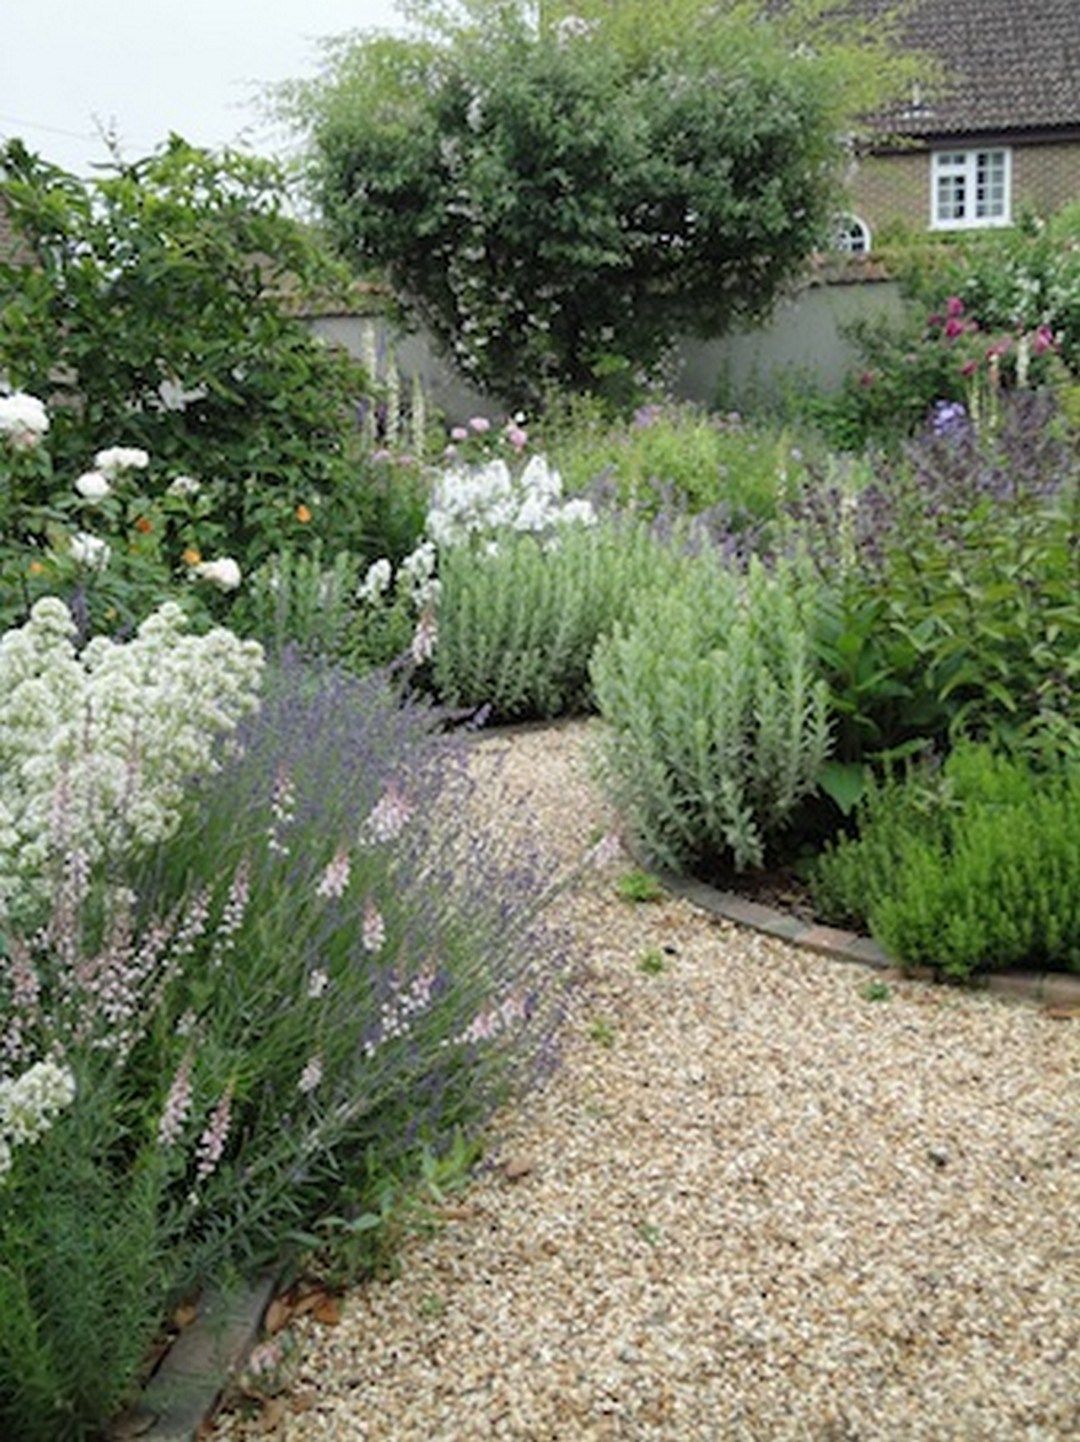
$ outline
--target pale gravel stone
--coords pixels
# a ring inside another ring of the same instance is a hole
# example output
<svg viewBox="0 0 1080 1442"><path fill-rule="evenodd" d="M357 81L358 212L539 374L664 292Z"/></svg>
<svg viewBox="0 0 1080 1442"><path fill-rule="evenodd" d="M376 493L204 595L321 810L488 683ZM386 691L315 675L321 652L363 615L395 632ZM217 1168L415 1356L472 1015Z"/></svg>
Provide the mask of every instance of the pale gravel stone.
<svg viewBox="0 0 1080 1442"><path fill-rule="evenodd" d="M514 1182L492 1168L450 1209L442 1231L406 1245L399 1277L357 1288L337 1329L302 1320L298 1391L317 1394L312 1409L287 1415L271 1434L287 1442L481 1442L714 1442L1053 1442L1080 1434L1077 1027L1022 1003L897 980L890 1003L868 1003L858 994L869 974L705 916L683 901L631 907L614 896L619 864L585 878L558 906L588 964L559 1075L499 1128L496 1158L527 1157L533 1169ZM483 741L474 762L482 778L496 756L505 761L484 793L500 817L522 793L564 860L574 861L612 821L587 779L587 722ZM269 1435L232 1414L218 1424L219 1438ZM644 950L666 947L667 971L654 977L637 970ZM615 1032L610 1050L589 1037L598 1019Z"/></svg>

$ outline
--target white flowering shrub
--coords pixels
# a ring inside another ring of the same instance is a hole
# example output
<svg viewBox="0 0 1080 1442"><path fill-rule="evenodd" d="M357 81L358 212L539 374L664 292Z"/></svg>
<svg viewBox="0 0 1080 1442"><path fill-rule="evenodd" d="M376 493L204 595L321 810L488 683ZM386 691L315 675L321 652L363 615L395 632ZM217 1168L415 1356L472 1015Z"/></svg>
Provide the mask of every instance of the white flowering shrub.
<svg viewBox="0 0 1080 1442"><path fill-rule="evenodd" d="M363 608L358 638L351 649L355 660L387 660L407 648L416 666L429 661L437 654L440 628L447 609L442 602L441 558L460 550L471 558L496 555L501 545L521 534L543 539L545 551L554 553L570 531L596 526L598 516L589 500L563 498L561 477L542 455L534 455L517 474L501 456L475 465L455 465L443 471L436 480L424 524L425 537L395 570L387 558L379 558L369 568L356 594Z"/></svg>
<svg viewBox="0 0 1080 1442"><path fill-rule="evenodd" d="M444 471L436 483L426 521L427 534L439 547L458 543L470 537L507 529L538 534L566 524L595 524L596 514L587 500L563 501L561 476L542 455L534 455L516 477L504 460L498 458L478 467L455 467Z"/></svg>
<svg viewBox="0 0 1080 1442"><path fill-rule="evenodd" d="M173 832L187 782L215 767L215 742L233 731L239 719L256 706L262 659L261 648L219 627L201 636L186 634L187 619L176 603L167 603L142 623L134 639L122 644L97 636L79 654L75 642L76 627L66 606L56 598L46 598L35 605L28 623L0 636L0 917L20 901L33 903L42 893L51 856L57 848L78 850L90 865L106 855L157 842Z"/></svg>
<svg viewBox="0 0 1080 1442"><path fill-rule="evenodd" d="M14 1148L37 1141L47 1132L58 1114L74 1100L76 1087L74 1075L68 1067L47 1060L36 1063L16 1078L0 1078L0 1182L11 1168Z"/></svg>

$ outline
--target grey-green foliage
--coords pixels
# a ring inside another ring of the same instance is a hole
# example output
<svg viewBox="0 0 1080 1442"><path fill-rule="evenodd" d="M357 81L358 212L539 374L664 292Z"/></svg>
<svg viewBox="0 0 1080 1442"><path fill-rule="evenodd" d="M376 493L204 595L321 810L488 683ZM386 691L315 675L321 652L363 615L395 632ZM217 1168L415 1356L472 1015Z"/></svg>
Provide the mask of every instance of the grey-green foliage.
<svg viewBox="0 0 1080 1442"><path fill-rule="evenodd" d="M276 654L290 644L307 655L336 656L341 652L346 631L354 617L360 564L359 558L345 551L328 560L317 545L311 555L281 549L253 573L233 612L232 624L243 633L253 635Z"/></svg>
<svg viewBox="0 0 1080 1442"><path fill-rule="evenodd" d="M555 716L588 708L592 701L587 664L598 638L633 610L653 588L664 584L684 564L680 552L653 539L644 526L610 518L593 527L570 525L548 538L510 532L501 534L490 552L485 545L447 547L440 558L439 634L434 663L434 683L440 698L454 706L490 706L499 719Z"/></svg>
<svg viewBox="0 0 1080 1442"><path fill-rule="evenodd" d="M951 976L963 977L975 970L1025 963L1080 968L1080 767L1063 763L1047 773L1034 772L1027 762L996 754L986 745L959 746L936 775L923 770L881 781L870 789L858 810L859 835L830 847L817 861L813 877L816 904L828 918L866 924L887 949L908 963L936 965Z"/></svg>
<svg viewBox="0 0 1080 1442"><path fill-rule="evenodd" d="M830 746L827 688L815 672L803 613L808 601L795 574L785 567L770 572L754 561L745 577L729 571L707 554L687 563L678 584L660 595L598 647L591 668L599 706L611 727L601 768L614 799L631 820L652 856L669 866L684 867L709 859L731 860L738 869L762 865L770 841L785 829L799 803L813 791Z"/></svg>

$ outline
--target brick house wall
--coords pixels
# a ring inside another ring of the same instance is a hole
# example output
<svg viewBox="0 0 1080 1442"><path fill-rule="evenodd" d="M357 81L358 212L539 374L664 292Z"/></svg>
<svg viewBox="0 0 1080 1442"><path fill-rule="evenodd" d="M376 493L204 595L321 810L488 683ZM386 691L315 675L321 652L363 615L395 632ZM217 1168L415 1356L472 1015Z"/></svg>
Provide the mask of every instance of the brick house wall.
<svg viewBox="0 0 1080 1442"><path fill-rule="evenodd" d="M860 161L850 185L851 209L870 226L872 235L899 226L924 230L930 229L931 169L930 149L921 147L900 153L871 155ZM1080 202L1080 138L1026 143L995 136L987 138L950 138L939 147L959 150L1007 145L1012 150L1012 193L1011 214L1014 222L1025 209L1046 217L1070 203Z"/></svg>

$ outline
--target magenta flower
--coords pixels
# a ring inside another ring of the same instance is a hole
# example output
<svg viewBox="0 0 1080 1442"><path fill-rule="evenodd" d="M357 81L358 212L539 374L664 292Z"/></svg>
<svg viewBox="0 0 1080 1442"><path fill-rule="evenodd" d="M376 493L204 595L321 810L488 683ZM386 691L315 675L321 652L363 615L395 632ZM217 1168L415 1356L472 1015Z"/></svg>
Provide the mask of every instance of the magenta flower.
<svg viewBox="0 0 1080 1442"><path fill-rule="evenodd" d="M1032 344L1032 353L1037 356L1045 353L1046 351L1056 349L1056 344L1053 332L1050 327L1044 324L1039 326L1036 330Z"/></svg>
<svg viewBox="0 0 1080 1442"><path fill-rule="evenodd" d="M946 316L950 318L956 318L962 316L965 310L965 305L961 298L955 295L949 297L946 302Z"/></svg>

